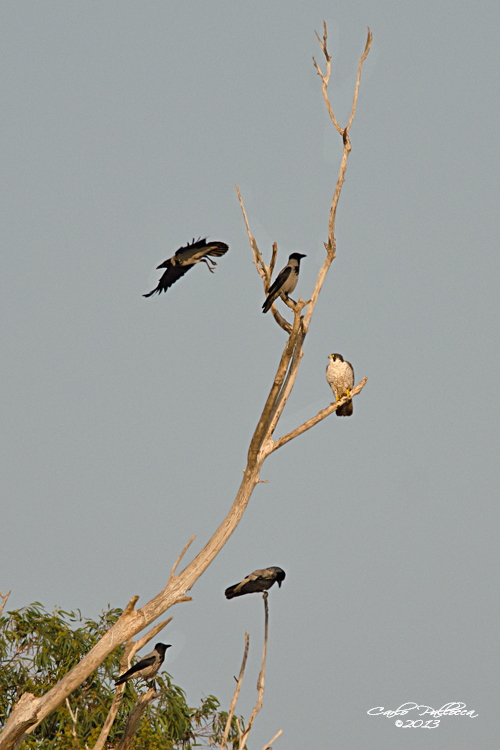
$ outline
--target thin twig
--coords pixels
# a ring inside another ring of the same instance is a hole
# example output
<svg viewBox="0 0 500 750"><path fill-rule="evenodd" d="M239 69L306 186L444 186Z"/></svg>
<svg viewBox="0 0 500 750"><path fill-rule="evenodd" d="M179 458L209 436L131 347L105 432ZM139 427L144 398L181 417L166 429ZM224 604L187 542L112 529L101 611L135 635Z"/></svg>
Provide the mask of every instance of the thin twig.
<svg viewBox="0 0 500 750"><path fill-rule="evenodd" d="M245 209L243 203L238 185L235 185L239 199L240 205L243 215L248 235L254 258L254 262L258 272L261 276L265 284L268 273L268 270L264 262L261 254L256 243L256 241L250 231L249 225Z"/></svg>
<svg viewBox="0 0 500 750"><path fill-rule="evenodd" d="M327 76L323 76L316 62L314 63L322 79L323 85L323 95L325 103L333 123L343 138L343 154L330 211L328 231L328 241L325 245L327 256L320 270L310 303L305 315L304 324L305 331L308 331L314 309L329 268L336 254L335 226L336 212L341 191L345 178L345 174L347 167L348 156L351 150L351 145L349 137L349 131L353 121L356 109L362 66L368 54L371 45L372 35L369 29L365 49L359 61L356 85L350 119L345 129L341 129L333 114L328 95L327 89L329 80L331 59L326 49L326 23L324 23L324 43L319 40L327 61Z"/></svg>
<svg viewBox="0 0 500 750"><path fill-rule="evenodd" d="M111 706L105 721L98 738L92 750L103 750L107 741L108 736L122 702L125 688L125 684L117 686Z"/></svg>
<svg viewBox="0 0 500 750"><path fill-rule="evenodd" d="M240 744L243 736L243 732L241 728L240 722L238 717L236 717L236 721L239 737Z"/></svg>
<svg viewBox="0 0 500 750"><path fill-rule="evenodd" d="M271 261L269 267L269 278L268 280L270 285L275 266L276 261L278 252L278 247L276 242L273 243L273 248ZM266 292L268 291L267 289Z"/></svg>
<svg viewBox="0 0 500 750"><path fill-rule="evenodd" d="M371 45L373 36L368 26L367 42L366 43L364 52L360 59L358 66L358 70L355 91L353 99L353 103L350 118L348 123L345 130L349 131L353 121L357 104L359 89L362 67L363 63L367 56L369 52Z"/></svg>
<svg viewBox="0 0 500 750"><path fill-rule="evenodd" d="M249 637L248 632L245 632L245 645L244 654L240 671L233 697L231 702L223 738L220 746L220 750L224 750L226 746L231 726L232 719L236 706L240 691L246 665L249 647Z"/></svg>
<svg viewBox="0 0 500 750"><path fill-rule="evenodd" d="M0 616L2 615L4 608L8 598L10 595L12 590L8 590L10 591L5 595L3 595L0 591L0 598L3 600L1 605L0 606Z"/></svg>
<svg viewBox="0 0 500 750"><path fill-rule="evenodd" d="M343 131L335 117L328 96L327 92L331 71L331 57L328 52L327 47L327 28L325 20L323 23L324 31L323 42L320 38L316 31L315 33L326 59L326 73L324 76L314 57L313 58L313 62L318 73L322 80L322 88L324 100L332 122L340 135L342 135Z"/></svg>
<svg viewBox="0 0 500 750"><path fill-rule="evenodd" d="M145 635L135 643L130 655L130 660L134 656L136 652L140 650L149 642L168 624L173 620L173 615L166 620L161 622L156 625Z"/></svg>
<svg viewBox="0 0 500 750"><path fill-rule="evenodd" d="M268 593L266 590L263 594L265 617L265 634L261 669L257 683L258 698L242 737L240 737L239 750L244 750L245 745L256 717L262 707L265 683L266 658L267 654L268 636L269 609L268 606Z"/></svg>
<svg viewBox="0 0 500 750"><path fill-rule="evenodd" d="M72 711L70 703L68 698L66 698L66 704L72 721L73 727L72 732L74 740L74 746L75 750L79 750L79 742L77 732L77 726L78 706L75 712Z"/></svg>
<svg viewBox="0 0 500 750"><path fill-rule="evenodd" d="M284 732L281 728L276 734L262 749L263 750L272 750L272 745L277 738Z"/></svg>
<svg viewBox="0 0 500 750"><path fill-rule="evenodd" d="M175 577L175 573L178 566L183 557L192 543L196 537L196 534L194 534L187 543L178 557L172 569L169 580L169 584Z"/></svg>
<svg viewBox="0 0 500 750"><path fill-rule="evenodd" d="M264 262L254 237L251 233L247 216L238 186L235 185L245 223L250 244L252 251L254 263L258 272L262 279L265 293L267 293L271 284L272 276L276 260L277 252L277 244L273 242L273 252L269 268ZM279 312L273 303L271 310L274 318L280 327L290 335L292 327L284 317Z"/></svg>

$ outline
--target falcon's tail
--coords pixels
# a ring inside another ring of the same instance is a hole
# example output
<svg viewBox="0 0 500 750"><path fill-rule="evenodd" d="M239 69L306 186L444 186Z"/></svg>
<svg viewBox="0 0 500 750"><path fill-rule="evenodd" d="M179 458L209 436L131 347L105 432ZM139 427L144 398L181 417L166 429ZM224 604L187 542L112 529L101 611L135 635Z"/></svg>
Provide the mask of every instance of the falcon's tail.
<svg viewBox="0 0 500 750"><path fill-rule="evenodd" d="M337 416L352 416L353 412L353 404L352 400L349 400L338 408L336 412Z"/></svg>

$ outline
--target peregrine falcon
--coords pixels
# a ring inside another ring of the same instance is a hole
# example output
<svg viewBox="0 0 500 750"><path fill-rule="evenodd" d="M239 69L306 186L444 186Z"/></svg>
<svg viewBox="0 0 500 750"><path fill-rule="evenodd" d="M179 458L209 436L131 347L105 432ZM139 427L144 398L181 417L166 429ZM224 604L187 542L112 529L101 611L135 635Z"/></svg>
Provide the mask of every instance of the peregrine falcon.
<svg viewBox="0 0 500 750"><path fill-rule="evenodd" d="M337 401L345 395L349 396L354 384L354 371L352 366L348 361L344 361L342 354L334 353L329 356L329 363L326 370L326 377L327 381L331 387ZM353 404L351 399L338 408L336 412L337 416L351 416L353 413Z"/></svg>
<svg viewBox="0 0 500 750"><path fill-rule="evenodd" d="M300 259L307 256L300 253L292 253L289 257L288 264L280 272L274 282L269 289L267 297L263 305L263 313L268 312L274 302L280 295L288 298L289 294L294 291L297 284L300 267Z"/></svg>
<svg viewBox="0 0 500 750"><path fill-rule="evenodd" d="M226 598L228 599L247 594L257 592L264 592L271 588L276 581L279 587L286 576L285 572L279 567L274 567L263 569L258 569L254 571L241 582L226 589L225 594Z"/></svg>
<svg viewBox="0 0 500 750"><path fill-rule="evenodd" d="M171 648L170 644L157 643L153 651L147 655L123 674L115 681L115 685L121 685L131 678L141 678L145 680L150 680L155 677L159 669L164 662L166 649Z"/></svg>
<svg viewBox="0 0 500 750"><path fill-rule="evenodd" d="M168 288L172 285L197 263L204 262L212 273L214 272L210 262L214 267L217 263L212 260L208 256L220 257L226 253L229 249L227 244L219 241L207 243L206 238L195 241L193 237L192 243L178 249L173 257L169 258L157 267L157 269L165 268L166 270L160 279L157 287L149 293L142 296L149 297L156 293L166 292Z"/></svg>

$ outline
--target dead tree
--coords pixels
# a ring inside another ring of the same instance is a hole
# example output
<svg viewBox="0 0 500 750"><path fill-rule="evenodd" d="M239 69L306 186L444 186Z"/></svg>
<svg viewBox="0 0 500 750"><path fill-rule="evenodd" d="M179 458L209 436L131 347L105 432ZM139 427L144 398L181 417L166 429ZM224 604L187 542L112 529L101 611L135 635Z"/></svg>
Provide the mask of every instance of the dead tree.
<svg viewBox="0 0 500 750"><path fill-rule="evenodd" d="M356 110L362 67L371 46L372 35L369 29L366 45L359 62L351 113L347 124L343 129L337 122L328 97L328 86L331 70L331 57L327 49L327 31L325 23L323 39L317 35L325 60L326 70L324 74L313 57L315 67L322 81L323 97L332 122L343 141L343 154L330 210L327 239L325 243L326 257L319 271L311 297L308 301L286 302L293 313L293 320L288 322L273 305L273 317L288 335L271 388L251 441L241 484L228 514L197 556L177 575L177 567L193 540L194 535L181 552L163 589L140 609L135 608L139 596L133 596L125 608L120 618L86 656L58 683L40 698L26 691L14 707L0 737L0 750L10 750L19 746L26 735L30 733L88 677L114 649L131 639L175 604L192 600L186 594L215 558L239 524L255 487L259 482L262 465L268 456L330 415L348 400L347 396L327 406L290 432L275 439L274 434L295 382L303 354L303 344L309 330L313 313L327 274L336 254L335 227L336 212L351 149L349 133ZM263 280L264 290L268 290L277 255L277 246L274 242L270 265L266 265L248 223L241 196L238 190L241 205L256 268ZM351 391L350 398L359 394L367 381L364 377Z"/></svg>

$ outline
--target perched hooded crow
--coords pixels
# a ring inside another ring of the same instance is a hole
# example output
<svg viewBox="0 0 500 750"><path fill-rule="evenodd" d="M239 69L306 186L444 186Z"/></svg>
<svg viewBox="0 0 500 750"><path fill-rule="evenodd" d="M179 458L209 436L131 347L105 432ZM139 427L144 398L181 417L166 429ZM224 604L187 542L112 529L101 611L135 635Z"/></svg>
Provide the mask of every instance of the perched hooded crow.
<svg viewBox="0 0 500 750"><path fill-rule="evenodd" d="M212 273L214 272L210 262L214 267L217 263L206 256L220 257L228 251L228 245L222 242L211 242L207 244L206 238L191 242L192 243L178 249L173 257L169 258L157 267L159 269L164 268L166 269L159 282L157 287L149 293L142 296L149 297L156 293L166 292L168 288L172 285L197 263L204 262Z"/></svg>
<svg viewBox="0 0 500 750"><path fill-rule="evenodd" d="M306 255L299 253L292 253L289 257L288 264L280 272L274 282L269 289L267 297L263 306L263 313L268 312L274 302L280 295L288 298L289 294L294 291L297 284L300 267L300 260Z"/></svg>
<svg viewBox="0 0 500 750"><path fill-rule="evenodd" d="M345 395L349 396L354 384L354 371L350 362L344 360L342 354L334 353L329 356L329 363L326 370L326 377L327 381L331 387L337 401ZM351 416L353 413L353 400L349 400L339 407L336 411L337 416Z"/></svg>
<svg viewBox="0 0 500 750"><path fill-rule="evenodd" d="M166 651L171 645L166 645L162 643L157 643L153 651L147 655L123 674L115 681L115 685L121 685L131 678L141 678L145 680L151 680L157 673L164 661Z"/></svg>
<svg viewBox="0 0 500 750"><path fill-rule="evenodd" d="M271 588L275 582L278 582L278 586L281 587L281 583L285 579L286 573L279 567L270 567L268 568L255 570L242 581L226 589L225 594L226 598L228 599L247 594L257 592L264 592Z"/></svg>

